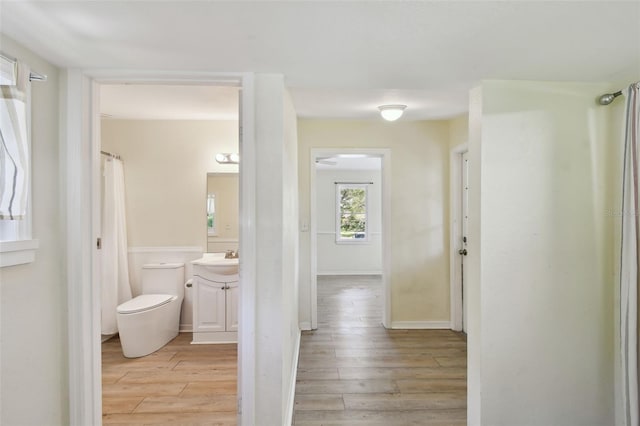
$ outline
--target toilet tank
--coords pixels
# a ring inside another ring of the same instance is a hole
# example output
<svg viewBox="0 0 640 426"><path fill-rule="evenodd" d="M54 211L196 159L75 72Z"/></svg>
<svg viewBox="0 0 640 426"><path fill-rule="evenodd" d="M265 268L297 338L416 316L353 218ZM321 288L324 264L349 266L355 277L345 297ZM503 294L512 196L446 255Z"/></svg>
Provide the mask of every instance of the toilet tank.
<svg viewBox="0 0 640 426"><path fill-rule="evenodd" d="M144 264L142 268L142 294L164 294L177 295L182 299L184 295L184 263L158 263L156 264Z"/></svg>

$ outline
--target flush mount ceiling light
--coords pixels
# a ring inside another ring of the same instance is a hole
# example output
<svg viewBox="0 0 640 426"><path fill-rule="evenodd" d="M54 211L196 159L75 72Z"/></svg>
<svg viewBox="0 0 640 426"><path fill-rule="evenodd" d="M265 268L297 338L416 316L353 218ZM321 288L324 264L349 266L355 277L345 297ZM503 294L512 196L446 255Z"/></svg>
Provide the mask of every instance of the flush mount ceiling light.
<svg viewBox="0 0 640 426"><path fill-rule="evenodd" d="M239 164L239 154L235 153L220 153L215 156L215 159L218 163L223 164Z"/></svg>
<svg viewBox="0 0 640 426"><path fill-rule="evenodd" d="M382 118L388 121L394 121L398 119L402 116L403 112L406 108L406 105L384 105L377 107L380 111Z"/></svg>

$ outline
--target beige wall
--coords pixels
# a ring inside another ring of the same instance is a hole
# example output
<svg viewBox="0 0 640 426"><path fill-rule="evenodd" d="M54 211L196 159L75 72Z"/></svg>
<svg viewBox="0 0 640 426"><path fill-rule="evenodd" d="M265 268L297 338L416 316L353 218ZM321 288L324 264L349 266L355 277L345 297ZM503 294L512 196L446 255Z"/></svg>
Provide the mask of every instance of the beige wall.
<svg viewBox="0 0 640 426"><path fill-rule="evenodd" d="M450 147L452 148L462 144L468 143L469 137L469 118L468 114L464 114L449 120L449 139Z"/></svg>
<svg viewBox="0 0 640 426"><path fill-rule="evenodd" d="M593 425L614 424L613 404L614 287L611 261L613 222L606 214L612 162L607 152L615 146L608 138L609 111L593 102L596 97L608 89L606 85L534 82L487 81L482 86L480 137L473 137L470 144L471 176L478 179L471 182L470 227L469 237L474 246L469 255L471 269L467 283L474 291L470 293L470 335L479 329L480 341L475 337L469 340L469 369L480 367L481 385L471 382L477 380L476 372L470 376L469 394L480 399L480 410L475 409L469 419L473 424L514 425L542 424Z"/></svg>
<svg viewBox="0 0 640 426"><path fill-rule="evenodd" d="M39 246L34 263L0 268L0 425L69 425L68 400L67 320L66 284L64 277L64 241L61 235L59 160L58 117L59 112L58 69L4 35L0 35L2 51L27 63L37 72L48 75L48 82L32 82L32 180L33 202L33 238L39 239Z"/></svg>
<svg viewBox="0 0 640 426"><path fill-rule="evenodd" d="M234 165L219 165L213 157L220 152L238 152L238 121L177 121L155 120L118 120L104 119L102 123L102 149L121 155L124 161L128 243L130 247L171 246L199 246L206 252L207 242L206 209L207 172L237 172L238 168Z"/></svg>
<svg viewBox="0 0 640 426"><path fill-rule="evenodd" d="M300 214L301 223L309 223L310 211L309 184L310 149L315 148L391 148L391 278L391 321L449 321L449 206L448 190L449 180L449 125L447 121L401 121L397 122L301 119L298 123L299 152ZM310 297L310 243L309 232L300 232L300 294L301 306L308 306ZM304 323L310 322L309 313L302 309L300 321Z"/></svg>

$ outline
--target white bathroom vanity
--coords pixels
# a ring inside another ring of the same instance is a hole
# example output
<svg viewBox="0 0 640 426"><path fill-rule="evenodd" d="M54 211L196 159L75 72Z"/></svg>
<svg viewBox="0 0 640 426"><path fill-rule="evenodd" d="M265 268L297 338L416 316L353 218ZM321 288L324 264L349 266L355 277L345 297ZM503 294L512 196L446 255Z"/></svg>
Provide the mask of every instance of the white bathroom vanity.
<svg viewBox="0 0 640 426"><path fill-rule="evenodd" d="M239 282L238 271L239 262L237 258L226 259L224 253L205 253L203 258L191 262L193 266L193 344L237 343L238 317L238 286Z"/></svg>

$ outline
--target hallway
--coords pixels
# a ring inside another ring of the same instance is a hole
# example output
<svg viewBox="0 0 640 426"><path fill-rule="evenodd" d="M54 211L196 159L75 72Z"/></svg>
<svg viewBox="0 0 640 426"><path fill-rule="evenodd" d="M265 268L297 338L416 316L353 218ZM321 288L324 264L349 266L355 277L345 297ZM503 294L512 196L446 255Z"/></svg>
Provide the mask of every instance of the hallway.
<svg viewBox="0 0 640 426"><path fill-rule="evenodd" d="M386 330L380 325L382 314L380 303L381 281L380 276L318 276L318 330L302 332L296 389L294 420L295 426L380 425L466 425L466 340L465 335L447 330Z"/></svg>

